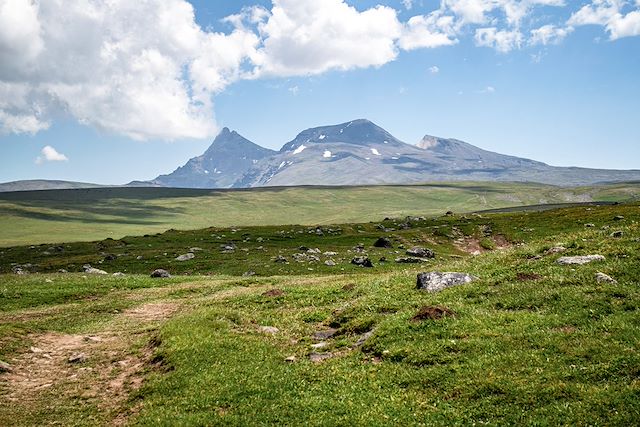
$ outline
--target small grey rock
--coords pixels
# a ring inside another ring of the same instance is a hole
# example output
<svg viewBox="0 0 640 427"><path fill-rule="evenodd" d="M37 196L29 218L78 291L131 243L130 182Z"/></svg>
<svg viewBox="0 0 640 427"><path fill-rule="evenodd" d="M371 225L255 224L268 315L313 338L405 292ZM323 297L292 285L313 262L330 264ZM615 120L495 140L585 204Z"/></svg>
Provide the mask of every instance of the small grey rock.
<svg viewBox="0 0 640 427"><path fill-rule="evenodd" d="M591 223L587 223L583 225L588 228L592 228L595 227L595 224Z"/></svg>
<svg viewBox="0 0 640 427"><path fill-rule="evenodd" d="M407 250L406 254L410 256L424 258L434 258L435 254L432 250L420 247L414 247Z"/></svg>
<svg viewBox="0 0 640 427"><path fill-rule="evenodd" d="M370 268L373 267L373 263L371 261L368 257L356 257L351 260L351 264L353 264L358 266Z"/></svg>
<svg viewBox="0 0 640 427"><path fill-rule="evenodd" d="M597 255L576 256L564 257L559 258L556 262L562 265L581 265L596 261L601 261L606 260L604 256L595 254Z"/></svg>
<svg viewBox="0 0 640 427"><path fill-rule="evenodd" d="M68 358L68 363L81 363L85 361L86 361L87 357L85 353L76 353L74 354Z"/></svg>
<svg viewBox="0 0 640 427"><path fill-rule="evenodd" d="M552 254L559 253L566 251L566 248L563 246L556 246L549 249L544 253L548 255Z"/></svg>
<svg viewBox="0 0 640 427"><path fill-rule="evenodd" d="M107 275L108 274L106 271L91 267L91 265L87 264L86 263L83 267L83 269L84 273L91 274L103 275Z"/></svg>
<svg viewBox="0 0 640 427"><path fill-rule="evenodd" d="M323 263L327 266L334 266L337 264L332 260L327 260Z"/></svg>
<svg viewBox="0 0 640 427"><path fill-rule="evenodd" d="M614 217L613 220L620 221L620 220L624 220L625 217L621 215L618 215Z"/></svg>
<svg viewBox="0 0 640 427"><path fill-rule="evenodd" d="M150 276L153 278L170 278L171 276L169 272L163 269L157 269L153 271Z"/></svg>
<svg viewBox="0 0 640 427"><path fill-rule="evenodd" d="M261 333L270 335L274 335L278 333L279 331L279 329L275 327L271 326L260 326L259 329Z"/></svg>
<svg viewBox="0 0 640 427"><path fill-rule="evenodd" d="M413 263L422 263L426 261L425 259L413 257L399 257L401 258L396 258L395 261L397 263L404 263L408 264Z"/></svg>
<svg viewBox="0 0 640 427"><path fill-rule="evenodd" d="M331 328L324 330L320 331L316 331L313 335L313 339L318 341L322 341L332 337L333 336L338 332L338 330L333 328Z"/></svg>
<svg viewBox="0 0 640 427"><path fill-rule="evenodd" d="M393 246L391 240L385 237L380 237L375 241L373 245L374 247L383 248L392 248Z"/></svg>
<svg viewBox="0 0 640 427"><path fill-rule="evenodd" d="M609 235L611 236L609 237L615 238L619 238L623 237L624 234L623 231L617 230L619 231L615 231Z"/></svg>
<svg viewBox="0 0 640 427"><path fill-rule="evenodd" d="M314 352L309 355L309 358L312 362L317 363L321 362L332 357L332 353L318 353Z"/></svg>
<svg viewBox="0 0 640 427"><path fill-rule="evenodd" d="M425 272L417 275L417 289L424 290L431 292L438 292L450 287L464 284L472 282L475 278L469 274L457 272Z"/></svg>
<svg viewBox="0 0 640 427"><path fill-rule="evenodd" d="M597 272L595 276L597 282L600 283L610 283L614 284L618 282L617 281L611 277L603 273L599 272Z"/></svg>
<svg viewBox="0 0 640 427"><path fill-rule="evenodd" d="M124 277L125 275L124 273L120 272L116 272L111 275L114 277Z"/></svg>
<svg viewBox="0 0 640 427"><path fill-rule="evenodd" d="M288 259L283 256L279 255L272 260L276 263L286 263Z"/></svg>
<svg viewBox="0 0 640 427"><path fill-rule="evenodd" d="M189 253L181 255L175 258L176 261L187 261L195 258L195 255L191 252L189 252Z"/></svg>

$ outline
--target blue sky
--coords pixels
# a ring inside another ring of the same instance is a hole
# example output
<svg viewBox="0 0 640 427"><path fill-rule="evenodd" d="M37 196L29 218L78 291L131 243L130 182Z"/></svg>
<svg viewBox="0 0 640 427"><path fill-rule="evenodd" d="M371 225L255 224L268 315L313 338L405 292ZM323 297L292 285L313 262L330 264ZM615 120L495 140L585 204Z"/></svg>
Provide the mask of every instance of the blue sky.
<svg viewBox="0 0 640 427"><path fill-rule="evenodd" d="M556 165L640 170L640 1L605 0L583 1L541 0L348 1L330 0L218 1L153 0L148 2L96 2L92 9L79 0L69 0L61 11L51 2L0 0L0 181L43 178L118 184L168 173L207 148L221 127L228 126L260 145L277 149L305 128L368 117L406 143L415 143L426 134L458 138L488 150L535 159Z"/></svg>

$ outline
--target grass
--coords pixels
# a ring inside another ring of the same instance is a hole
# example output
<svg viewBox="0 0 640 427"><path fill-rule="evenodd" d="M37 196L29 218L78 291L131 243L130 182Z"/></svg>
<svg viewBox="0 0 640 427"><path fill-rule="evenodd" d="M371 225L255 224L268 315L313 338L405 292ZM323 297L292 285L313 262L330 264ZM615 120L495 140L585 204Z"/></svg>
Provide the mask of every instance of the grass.
<svg viewBox="0 0 640 427"><path fill-rule="evenodd" d="M169 232L158 235L87 243L66 244L54 257L41 256L49 247L4 249L0 265L5 272L14 256L46 273L72 261L77 265L102 253L132 254L101 263L100 268L140 273L119 277L56 273L0 276L0 358L17 366L43 333L116 336L114 347L92 353L82 368L91 367L92 371L66 366L62 373L80 375L86 386L61 379L27 399L0 406L0 425L30 425L56 422L68 425L104 425L116 421L134 425L473 425L634 425L640 417L640 204L571 207L552 211L443 216L409 220L410 228L399 228L407 219L325 226L323 235L315 235L315 228L295 226ZM427 270L469 272L479 280L432 295L415 289L415 274ZM135 357L143 363L134 376L143 379L142 386L125 389L126 399L118 399L107 391L88 393L91 384L103 385L119 375L117 360ZM278 254L291 258L300 245L338 252L338 266L329 267L320 262L277 264L270 259ZM381 255L392 260L399 245L435 247L437 259L421 265L376 262ZM177 311L152 321L135 320L130 313L155 304L175 306ZM555 262L560 255L604 254L605 261L579 266L562 266ZM456 314L433 320L411 320L422 306L444 306ZM349 262L360 240L376 265L372 270L353 266ZM165 281L147 278L148 270L161 264L184 274ZM198 241L195 260L168 264L172 256ZM336 328L323 349L313 349L315 332ZM394 249L374 249L371 245L380 234L393 237ZM473 239L485 252L471 257L466 244ZM218 246L231 240L238 248L231 254L222 254ZM596 271L615 277L617 284L596 282ZM0 401L11 397L11 383L0 383ZM172 255L152 265L142 261L165 253ZM547 249L561 244L567 249L561 254L547 254ZM318 363L309 359L313 352L332 356ZM279 328L277 334L264 334L261 325ZM257 276L241 277L242 272L255 267ZM612 231L623 231L622 237L611 237ZM96 372L112 372L106 380ZM132 256L144 249L144 259Z"/></svg>
<svg viewBox="0 0 640 427"><path fill-rule="evenodd" d="M213 226L220 227L299 224L314 225L375 221L388 217L402 217L408 215L437 215L447 211L466 212L511 206L586 201L617 201L638 200L640 192L637 184L614 184L590 187L565 188L536 184L467 182L463 183L443 183L407 186L267 188L246 190L198 190L151 188L107 188L0 193L0 247L30 244L97 240L109 237L116 239L133 234L152 234L170 229L190 230Z"/></svg>

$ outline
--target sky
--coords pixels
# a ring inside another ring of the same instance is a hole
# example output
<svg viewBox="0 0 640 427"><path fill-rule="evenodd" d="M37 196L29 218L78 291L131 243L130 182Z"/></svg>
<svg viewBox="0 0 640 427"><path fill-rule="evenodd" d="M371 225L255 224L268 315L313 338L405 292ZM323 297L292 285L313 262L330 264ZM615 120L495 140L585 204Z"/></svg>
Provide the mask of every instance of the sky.
<svg viewBox="0 0 640 427"><path fill-rule="evenodd" d="M554 165L640 170L640 0L192 0L149 0L141 3L127 0L0 0L0 182L28 179L54 179L111 184L150 179L169 172L205 151L222 127L229 127L257 144L277 150L306 128L368 118L404 142L417 143L425 134L460 139L487 150L534 159Z"/></svg>

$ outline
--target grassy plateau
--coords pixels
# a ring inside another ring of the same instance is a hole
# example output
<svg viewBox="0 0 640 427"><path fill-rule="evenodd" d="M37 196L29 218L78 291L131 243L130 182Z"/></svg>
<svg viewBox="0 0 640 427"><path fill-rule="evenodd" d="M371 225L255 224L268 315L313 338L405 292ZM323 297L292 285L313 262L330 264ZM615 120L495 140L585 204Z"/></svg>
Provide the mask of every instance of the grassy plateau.
<svg viewBox="0 0 640 427"><path fill-rule="evenodd" d="M553 209L443 215L448 208L457 212L514 205L497 200L518 190L521 203L568 202L565 192L591 192L591 198L612 201L632 198L638 189L627 185L572 190L514 184L493 185L484 193L456 186L449 192L424 186L339 189L273 189L254 192L223 192L154 197L92 199L66 200L43 194L2 199L2 247L0 253L0 366L0 425L318 425L452 425L633 426L640 418L640 203L594 204ZM432 271L464 272L476 277L473 282L432 293L416 289L416 273ZM414 246L432 249L436 256L417 263L395 262ZM558 257L599 254L605 258L583 265L560 265ZM157 267L170 271L172 278L152 278L148 275ZM374 266L362 267L350 263L355 257L368 257ZM274 212L278 194L293 204ZM391 247L373 247L379 237L387 237ZM86 263L109 274L84 272ZM25 227L24 238L12 228ZM602 272L614 281L602 280Z"/></svg>

